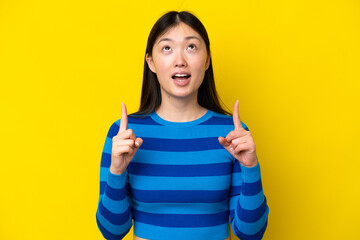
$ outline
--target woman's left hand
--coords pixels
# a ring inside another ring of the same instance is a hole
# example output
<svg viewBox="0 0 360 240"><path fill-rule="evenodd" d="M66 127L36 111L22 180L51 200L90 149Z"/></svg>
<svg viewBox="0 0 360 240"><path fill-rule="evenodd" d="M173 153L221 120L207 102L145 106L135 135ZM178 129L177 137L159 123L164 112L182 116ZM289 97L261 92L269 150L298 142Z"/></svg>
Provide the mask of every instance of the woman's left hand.
<svg viewBox="0 0 360 240"><path fill-rule="evenodd" d="M219 137L219 143L235 158L240 162L240 164L246 167L255 167L258 163L255 146L251 133L242 127L238 111L238 101L234 104L233 113L233 119L235 130L231 131L226 137Z"/></svg>

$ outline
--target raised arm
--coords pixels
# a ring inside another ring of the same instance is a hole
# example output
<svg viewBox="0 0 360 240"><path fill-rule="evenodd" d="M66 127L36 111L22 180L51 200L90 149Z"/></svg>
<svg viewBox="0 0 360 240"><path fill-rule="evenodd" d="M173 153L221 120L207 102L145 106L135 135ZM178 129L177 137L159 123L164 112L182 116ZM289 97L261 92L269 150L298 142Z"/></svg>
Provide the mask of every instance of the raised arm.
<svg viewBox="0 0 360 240"><path fill-rule="evenodd" d="M142 139L136 138L132 130L127 128L127 118L126 107L123 103L122 108L122 116L120 124L114 123L110 128L106 138L101 158L100 177L100 193L98 207L96 214L96 218L97 224L104 238L109 239L121 239L128 233L132 226L131 203L129 191L127 166L135 154L137 150L142 143Z"/></svg>
<svg viewBox="0 0 360 240"><path fill-rule="evenodd" d="M269 211L269 209L263 192L261 179L260 166L256 155L255 144L250 132L244 123L242 126L238 112L238 100L234 106L233 114L234 130L229 133L226 137L219 137L219 141L228 152L234 157L231 188L230 195L230 211L231 223L234 234L242 240L253 240L262 238L266 229Z"/></svg>
<svg viewBox="0 0 360 240"><path fill-rule="evenodd" d="M239 162L235 160L233 166L231 186L229 207L230 209L230 221L234 234L242 240L255 240L262 239L266 229L267 225L269 210L266 199L263 192L261 178L260 167L259 163L255 166L250 168L242 166Z"/></svg>

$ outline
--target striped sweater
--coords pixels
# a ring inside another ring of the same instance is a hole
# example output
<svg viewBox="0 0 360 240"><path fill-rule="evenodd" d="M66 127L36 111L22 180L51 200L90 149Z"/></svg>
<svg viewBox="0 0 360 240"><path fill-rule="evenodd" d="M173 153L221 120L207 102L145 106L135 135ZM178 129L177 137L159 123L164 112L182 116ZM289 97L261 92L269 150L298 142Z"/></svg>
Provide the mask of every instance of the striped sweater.
<svg viewBox="0 0 360 240"><path fill-rule="evenodd" d="M108 132L101 157L100 178L100 193L96 218L98 227L105 239L122 239L129 231L134 223L134 234L139 237L154 240L169 239L176 240L191 239L221 240L229 237L229 221L232 227L234 234L243 240L261 239L267 226L269 209L263 192L259 165L250 168L242 166L218 141L219 136L225 136L234 129L232 117L208 110L206 114L196 120L188 122L170 122L161 118L154 112L143 118L128 117L128 129L133 129L136 136L143 138L143 143L123 174L112 174L109 170L111 162L112 138L118 133L120 120L113 123ZM248 130L247 126L242 122L243 127Z"/></svg>

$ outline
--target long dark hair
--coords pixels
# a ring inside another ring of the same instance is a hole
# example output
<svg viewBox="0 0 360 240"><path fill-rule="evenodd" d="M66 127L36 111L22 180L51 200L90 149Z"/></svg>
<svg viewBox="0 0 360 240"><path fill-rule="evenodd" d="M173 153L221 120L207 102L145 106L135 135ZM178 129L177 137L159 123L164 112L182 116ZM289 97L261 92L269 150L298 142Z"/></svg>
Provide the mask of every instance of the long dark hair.
<svg viewBox="0 0 360 240"><path fill-rule="evenodd" d="M141 98L141 103L138 111L131 115L147 115L154 111L161 103L161 95L160 86L156 74L151 71L146 61L146 55L152 56L152 52L154 44L158 36L165 32L168 29L177 25L182 22L188 25L201 35L206 45L208 55L210 55L210 64L205 73L203 81L198 90L198 102L200 106L222 114L233 115L228 111L224 110L220 104L218 95L215 86L210 50L210 43L206 29L197 17L187 11L183 11L179 12L175 11L169 11L160 18L157 21L152 28L148 38L145 56L142 91Z"/></svg>

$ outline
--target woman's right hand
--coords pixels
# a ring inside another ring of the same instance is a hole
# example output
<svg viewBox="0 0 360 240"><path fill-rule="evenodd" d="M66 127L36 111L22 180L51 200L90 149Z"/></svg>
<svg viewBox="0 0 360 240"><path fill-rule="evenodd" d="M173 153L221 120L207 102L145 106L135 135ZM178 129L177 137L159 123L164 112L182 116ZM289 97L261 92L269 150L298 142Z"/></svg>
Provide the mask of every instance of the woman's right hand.
<svg viewBox="0 0 360 240"><path fill-rule="evenodd" d="M112 148L111 161L110 172L114 174L121 174L126 171L127 167L139 148L144 141L140 138L136 138L136 137L132 129L127 129L128 122L127 113L126 107L124 103L122 103L122 115L118 134L112 138Z"/></svg>

